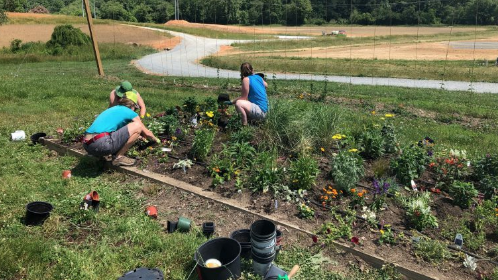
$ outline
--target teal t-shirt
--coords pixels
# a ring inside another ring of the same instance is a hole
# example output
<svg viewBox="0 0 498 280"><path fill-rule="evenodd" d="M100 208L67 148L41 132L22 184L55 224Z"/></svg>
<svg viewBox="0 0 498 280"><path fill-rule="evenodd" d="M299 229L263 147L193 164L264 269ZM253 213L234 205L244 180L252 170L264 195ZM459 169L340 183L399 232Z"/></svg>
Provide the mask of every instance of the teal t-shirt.
<svg viewBox="0 0 498 280"><path fill-rule="evenodd" d="M116 131L126 125L139 115L129 108L124 106L118 105L107 109L99 115L92 124L86 131L86 133L96 134L106 132L112 132Z"/></svg>
<svg viewBox="0 0 498 280"><path fill-rule="evenodd" d="M266 113L268 110L268 101L266 91L263 80L259 75L253 75L255 74L248 76L249 80L249 89L248 100L252 103L258 105L262 111Z"/></svg>

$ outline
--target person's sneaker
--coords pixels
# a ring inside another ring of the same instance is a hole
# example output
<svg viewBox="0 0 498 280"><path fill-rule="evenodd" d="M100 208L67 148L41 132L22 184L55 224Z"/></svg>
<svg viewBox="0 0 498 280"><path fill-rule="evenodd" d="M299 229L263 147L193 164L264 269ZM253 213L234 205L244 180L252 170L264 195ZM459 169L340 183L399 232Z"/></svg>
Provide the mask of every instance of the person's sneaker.
<svg viewBox="0 0 498 280"><path fill-rule="evenodd" d="M136 160L134 159L133 159L123 156L119 157L118 157L113 160L112 163L115 166L131 166L135 164Z"/></svg>

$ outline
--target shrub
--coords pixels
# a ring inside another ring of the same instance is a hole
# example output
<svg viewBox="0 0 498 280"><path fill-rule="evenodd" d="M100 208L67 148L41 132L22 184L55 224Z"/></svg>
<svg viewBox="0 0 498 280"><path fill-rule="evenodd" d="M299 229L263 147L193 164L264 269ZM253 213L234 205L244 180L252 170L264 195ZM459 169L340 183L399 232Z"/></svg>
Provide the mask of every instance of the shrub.
<svg viewBox="0 0 498 280"><path fill-rule="evenodd" d="M163 132L169 135L174 135L177 137L179 136L175 134L180 134L182 133L177 133L177 129L180 128L180 130L181 130L179 121L176 115L167 115L160 118L158 119L162 122L163 126Z"/></svg>
<svg viewBox="0 0 498 280"><path fill-rule="evenodd" d="M192 147L190 151L190 155L197 160L204 161L211 150L215 135L215 131L211 129L201 129L196 131L195 136Z"/></svg>
<svg viewBox="0 0 498 280"><path fill-rule="evenodd" d="M258 154L254 162L254 166L251 171L248 184L252 191L259 191L266 192L275 185L279 184L282 180L283 174L282 170L278 168L276 160L277 159L277 155L275 151L263 151Z"/></svg>
<svg viewBox="0 0 498 280"><path fill-rule="evenodd" d="M430 239L425 237L421 238L419 242L415 244L415 255L418 257L423 259L428 262L433 263L440 263L450 258L451 256L450 252L445 244L439 241Z"/></svg>
<svg viewBox="0 0 498 280"><path fill-rule="evenodd" d="M403 149L401 155L391 161L390 166L391 170L400 182L405 185L408 185L412 179L418 178L425 169L428 159L424 150L417 146L410 146Z"/></svg>
<svg viewBox="0 0 498 280"><path fill-rule="evenodd" d="M90 37L79 29L75 28L71 25L67 24L68 25L60 25L55 27L50 39L47 43L47 47L54 49L58 47L64 49L70 46L81 46L90 44Z"/></svg>
<svg viewBox="0 0 498 280"><path fill-rule="evenodd" d="M478 192L474 187L472 183L468 183L459 181L454 181L452 185L451 185L449 189L449 193L453 198L453 203L459 206L464 209L469 207L472 202L472 199L476 197L478 194Z"/></svg>
<svg viewBox="0 0 498 280"><path fill-rule="evenodd" d="M438 223L436 217L432 214L430 206L430 193L426 192L414 197L410 198L407 202L405 206L407 209L406 213L408 222L410 226L416 229L421 231L429 227L434 228L438 228Z"/></svg>
<svg viewBox="0 0 498 280"><path fill-rule="evenodd" d="M8 20L8 18L5 12L1 7L0 10L0 25L5 24Z"/></svg>
<svg viewBox="0 0 498 280"><path fill-rule="evenodd" d="M350 189L354 187L364 174L363 160L357 153L341 150L338 155L333 158L332 163L331 175L337 188L346 192L349 192Z"/></svg>
<svg viewBox="0 0 498 280"><path fill-rule="evenodd" d="M319 171L318 164L312 157L304 155L300 157L296 160L291 162L289 170L290 178L290 186L294 189L301 189L308 190L312 188L315 184L315 180L318 175Z"/></svg>
<svg viewBox="0 0 498 280"><path fill-rule="evenodd" d="M185 99L183 103L183 107L182 109L186 112L191 114L192 115L196 113L198 108L198 104L197 100L193 97L189 97Z"/></svg>

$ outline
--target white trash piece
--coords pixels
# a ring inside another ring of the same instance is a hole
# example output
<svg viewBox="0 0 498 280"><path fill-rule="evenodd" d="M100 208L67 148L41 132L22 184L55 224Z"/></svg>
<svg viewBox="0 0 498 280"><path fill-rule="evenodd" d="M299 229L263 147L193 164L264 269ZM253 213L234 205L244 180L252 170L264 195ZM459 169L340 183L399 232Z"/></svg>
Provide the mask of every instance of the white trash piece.
<svg viewBox="0 0 498 280"><path fill-rule="evenodd" d="M18 130L12 133L11 134L11 140L14 141L21 141L25 140L26 136L24 131L22 130Z"/></svg>

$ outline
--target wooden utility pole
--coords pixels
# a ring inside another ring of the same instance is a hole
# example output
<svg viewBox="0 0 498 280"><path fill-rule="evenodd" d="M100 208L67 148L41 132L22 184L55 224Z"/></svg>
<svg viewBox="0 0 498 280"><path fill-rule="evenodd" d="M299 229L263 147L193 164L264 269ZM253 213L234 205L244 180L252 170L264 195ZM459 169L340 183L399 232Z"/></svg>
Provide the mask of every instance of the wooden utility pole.
<svg viewBox="0 0 498 280"><path fill-rule="evenodd" d="M98 72L100 76L104 76L104 73L100 57L100 55L96 38L94 37L92 15L88 1L89 0L82 0L84 1L87 18L90 34L92 41L95 57L97 64Z"/></svg>

